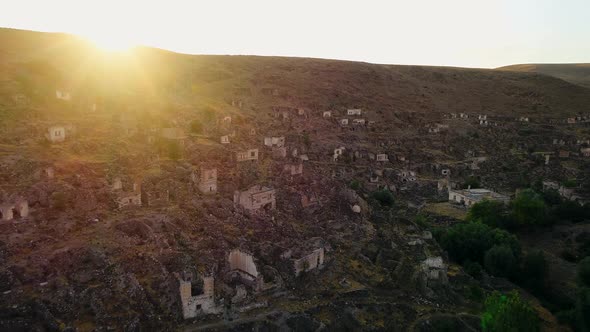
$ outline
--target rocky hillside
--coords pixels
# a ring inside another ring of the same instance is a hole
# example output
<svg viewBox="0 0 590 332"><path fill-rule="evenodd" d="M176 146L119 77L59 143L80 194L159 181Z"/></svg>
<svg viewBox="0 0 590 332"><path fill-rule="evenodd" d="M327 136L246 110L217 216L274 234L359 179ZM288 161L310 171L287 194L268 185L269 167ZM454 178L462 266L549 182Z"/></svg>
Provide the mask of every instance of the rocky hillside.
<svg viewBox="0 0 590 332"><path fill-rule="evenodd" d="M590 64L586 63L582 63L578 64L523 64L513 65L497 68L497 70L533 73L537 73L555 77L571 83L590 88Z"/></svg>
<svg viewBox="0 0 590 332"><path fill-rule="evenodd" d="M512 197L516 191L543 180L559 183L574 180L581 201L588 186L589 115L590 90L549 76L505 71L409 66L393 66L315 59L241 56L194 56L147 48L119 54L105 53L74 36L0 29L0 331L205 330L439 330L444 327L464 331L478 329L484 293L521 288L495 276L472 277L453 261L432 234L464 220L466 207L449 203L448 190L478 185ZM544 327L557 328L556 319L533 297L523 292L542 316Z"/></svg>

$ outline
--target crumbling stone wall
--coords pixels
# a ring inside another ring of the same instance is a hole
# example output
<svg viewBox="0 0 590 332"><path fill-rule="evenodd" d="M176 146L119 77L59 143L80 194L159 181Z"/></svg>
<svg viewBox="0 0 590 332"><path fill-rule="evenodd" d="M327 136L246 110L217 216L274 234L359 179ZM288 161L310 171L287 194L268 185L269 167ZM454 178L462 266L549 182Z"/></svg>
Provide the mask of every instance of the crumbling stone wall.
<svg viewBox="0 0 590 332"><path fill-rule="evenodd" d="M325 252L324 248L318 248L309 254L301 258L294 260L294 264L295 274L297 277L300 273L305 272L313 270L323 266L324 262Z"/></svg>
<svg viewBox="0 0 590 332"><path fill-rule="evenodd" d="M186 281L181 279L179 281L179 287L184 319L193 318L200 315L216 313L218 311L215 304L214 293L214 277L203 277L203 294L192 295L192 283L190 280Z"/></svg>

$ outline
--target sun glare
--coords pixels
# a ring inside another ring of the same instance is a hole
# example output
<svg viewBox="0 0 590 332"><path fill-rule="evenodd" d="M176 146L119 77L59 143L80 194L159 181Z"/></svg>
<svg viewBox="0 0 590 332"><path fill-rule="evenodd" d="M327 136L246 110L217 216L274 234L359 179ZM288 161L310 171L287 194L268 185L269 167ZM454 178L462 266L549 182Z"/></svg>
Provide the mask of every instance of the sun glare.
<svg viewBox="0 0 590 332"><path fill-rule="evenodd" d="M127 51L137 45L130 39L123 35L111 34L99 34L95 35L91 35L86 37L92 42L99 48L105 51L112 52L123 52Z"/></svg>

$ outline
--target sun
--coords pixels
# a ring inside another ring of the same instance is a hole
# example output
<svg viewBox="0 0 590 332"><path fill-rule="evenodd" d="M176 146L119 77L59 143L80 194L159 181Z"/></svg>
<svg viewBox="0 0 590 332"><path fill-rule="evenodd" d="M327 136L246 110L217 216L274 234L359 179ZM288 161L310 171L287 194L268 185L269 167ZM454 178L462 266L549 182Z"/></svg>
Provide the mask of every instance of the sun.
<svg viewBox="0 0 590 332"><path fill-rule="evenodd" d="M123 52L127 51L137 45L132 39L127 36L123 34L109 33L96 33L85 36L89 40L99 48L105 51L110 52Z"/></svg>

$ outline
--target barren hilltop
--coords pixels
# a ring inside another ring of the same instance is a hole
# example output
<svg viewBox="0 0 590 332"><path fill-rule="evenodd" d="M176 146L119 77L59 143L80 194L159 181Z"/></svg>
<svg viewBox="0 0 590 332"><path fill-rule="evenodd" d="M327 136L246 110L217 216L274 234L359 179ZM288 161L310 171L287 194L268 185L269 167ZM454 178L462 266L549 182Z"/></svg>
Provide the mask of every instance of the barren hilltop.
<svg viewBox="0 0 590 332"><path fill-rule="evenodd" d="M103 52L79 37L0 28L0 330L21 331L186 330L386 330L437 331L445 328L460 331L480 330L485 296L515 290L531 307L543 328L557 329L575 325L576 268L589 252L590 89L547 75L515 71L416 66L400 66L317 59L250 56L189 55L143 47L120 53Z"/></svg>
<svg viewBox="0 0 590 332"><path fill-rule="evenodd" d="M555 77L562 79L571 83L590 88L590 63L580 63L576 64L523 64L513 65L497 68L498 70L522 72L537 73Z"/></svg>

